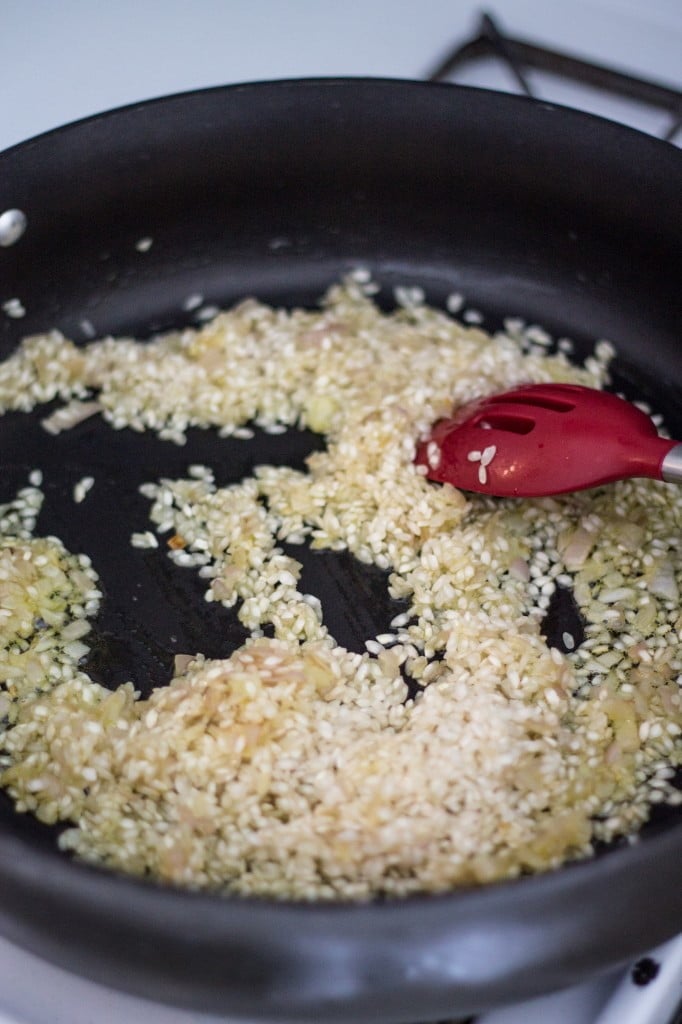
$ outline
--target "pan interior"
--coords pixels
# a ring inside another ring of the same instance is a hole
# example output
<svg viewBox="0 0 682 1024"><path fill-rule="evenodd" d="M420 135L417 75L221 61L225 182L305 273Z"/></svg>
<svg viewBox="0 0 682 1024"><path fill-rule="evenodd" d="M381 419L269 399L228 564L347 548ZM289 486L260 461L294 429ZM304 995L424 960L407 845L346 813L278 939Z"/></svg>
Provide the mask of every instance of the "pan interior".
<svg viewBox="0 0 682 1024"><path fill-rule="evenodd" d="M130 532L148 529L149 502L138 491L142 483L165 477L173 479L186 476L188 467L196 463L212 467L218 487L243 480L260 464L283 465L304 470L306 455L324 447L324 439L308 430L291 429L273 436L253 426L253 439L220 438L215 430L188 429L186 445L180 448L149 433L140 434L128 429L115 431L98 416L54 437L43 429L41 421L59 402L25 413L9 413L0 419L1 459L0 502L12 499L34 469L41 470L46 499L37 524L36 535L57 535L71 551L88 553L99 575L104 599L88 641L92 649L82 665L94 680L113 689L131 678L144 697L172 678L175 655L200 652L211 658L228 658L249 636L234 611L204 600L205 584L192 569L177 567L160 551L139 550L130 546ZM390 620L408 606L388 597L387 573L359 562L347 552L314 551L306 544L284 549L302 563L302 589L320 599L329 631L342 646L362 653L367 639L390 630ZM548 644L562 648L564 632L580 639L583 623L569 589L557 589L542 625ZM0 794L0 823L46 849L56 850L55 837L64 826L44 826L28 815L17 816L5 792ZM634 399L650 398L654 383L628 369L620 373L616 362L612 386ZM645 835L682 821L682 809L658 805L643 830ZM311 306L309 293L285 290L271 292L270 299L287 307ZM96 485L83 504L74 504L74 486L85 476L95 476ZM429 287L416 266L400 283ZM594 338L574 336L578 355L590 351ZM387 309L392 305L392 287L384 285L379 299ZM164 328L191 325L192 319L181 313L173 323L164 322ZM136 326L126 325L129 333L149 334L149 320ZM494 313L483 325L492 332L504 326ZM247 294L264 295L256 280ZM597 851L600 856L610 848L602 844Z"/></svg>
<svg viewBox="0 0 682 1024"><path fill-rule="evenodd" d="M0 326L0 356L7 354L24 334L56 327L77 341L109 333L142 336L196 322L187 298L199 295L204 306L226 306L250 294L277 305L314 307L326 287L354 266L366 265L381 284L380 303L390 308L395 285L422 286L429 302L442 307L452 291L465 294L467 306L483 312L487 330L500 328L506 316L521 317L574 340L577 359L583 358L598 337L608 337L618 348L613 385L631 398L643 398L664 414L671 433L682 436L682 357L677 340L677 294L667 171L652 171L648 191L627 178L620 135L577 129L581 174L569 166L577 138L535 106L516 105L514 123L475 95L453 115L450 90L387 89L379 104L373 88L359 84L341 89L336 106L311 100L308 119L290 120L292 96L306 105L301 86L227 103L220 93L177 99L164 126L153 106L86 123L29 150L22 146L6 156L12 204L25 209L29 228L20 243L4 253L7 292L21 299L27 311L21 321L5 317ZM0 501L10 497L36 467L42 470L47 499L37 532L57 534L71 550L88 552L102 580L105 597L88 669L96 680L115 685L130 677L144 693L169 678L175 654L198 651L223 658L243 642L245 633L233 614L203 600L203 586L194 573L129 545L129 532L147 528L147 504L137 489L146 480L182 476L191 462L211 465L219 485L242 479L259 462L300 466L321 438L299 431L241 441L220 439L211 431L191 430L184 448L90 420L53 439L39 427L45 407L30 415L12 414L0 419ZM358 651L402 609L387 598L384 575L343 556L297 550L306 589L322 599L327 624L340 643ZM4 795L0 799L2 826L52 847L53 831L14 813ZM555 636L576 624L569 601L552 609L547 627ZM98 484L82 505L73 505L73 485L85 475L95 475ZM659 811L648 829L680 820L680 812ZM649 160L648 144L642 143L641 162ZM74 172L84 189L73 189Z"/></svg>

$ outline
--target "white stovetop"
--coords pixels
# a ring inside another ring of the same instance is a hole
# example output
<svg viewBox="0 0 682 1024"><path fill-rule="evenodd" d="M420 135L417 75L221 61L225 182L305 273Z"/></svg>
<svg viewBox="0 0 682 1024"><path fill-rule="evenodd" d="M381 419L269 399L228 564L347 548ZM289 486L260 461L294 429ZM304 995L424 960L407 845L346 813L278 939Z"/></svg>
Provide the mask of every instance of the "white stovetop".
<svg viewBox="0 0 682 1024"><path fill-rule="evenodd" d="M452 43L473 33L481 9L489 9L509 32L658 78L679 87L682 80L682 3L678 0L522 0L421 0L410 4L394 0L133 0L106 3L94 0L5 0L0 4L2 43L0 54L0 150L47 129L104 109L166 93L238 81L307 76L350 75L421 77ZM622 106L616 102L607 112L617 117ZM571 91L563 94L568 102L575 99ZM482 81L478 73L467 80Z"/></svg>
<svg viewBox="0 0 682 1024"><path fill-rule="evenodd" d="M478 5L467 0L341 0L72 0L0 0L1 55L0 60L0 150L63 123L112 107L163 94L231 82L290 77L348 75L422 78L454 43L473 34L482 7L495 15L504 31L682 87L682 0L489 0ZM61 971L0 939L0 1024L225 1024L226 1019L156 1005L107 989ZM682 998L682 939L670 944L662 954L663 967L654 985L637 989L621 971L571 990L485 1015L478 1024L666 1024L677 997ZM628 119L643 130L658 132L667 121L661 114L608 99L592 109L615 119ZM469 70L461 82L507 88L506 74L487 67ZM573 86L561 86L546 98L576 106L592 104L594 97Z"/></svg>

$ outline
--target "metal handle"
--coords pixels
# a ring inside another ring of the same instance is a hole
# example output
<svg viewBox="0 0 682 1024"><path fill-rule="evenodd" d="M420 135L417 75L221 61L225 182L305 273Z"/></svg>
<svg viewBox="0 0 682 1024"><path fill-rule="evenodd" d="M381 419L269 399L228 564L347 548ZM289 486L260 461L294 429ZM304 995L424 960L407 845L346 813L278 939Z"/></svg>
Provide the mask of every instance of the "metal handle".
<svg viewBox="0 0 682 1024"><path fill-rule="evenodd" d="M682 483L682 442L671 448L664 458L661 464L661 477L664 481L674 483Z"/></svg>

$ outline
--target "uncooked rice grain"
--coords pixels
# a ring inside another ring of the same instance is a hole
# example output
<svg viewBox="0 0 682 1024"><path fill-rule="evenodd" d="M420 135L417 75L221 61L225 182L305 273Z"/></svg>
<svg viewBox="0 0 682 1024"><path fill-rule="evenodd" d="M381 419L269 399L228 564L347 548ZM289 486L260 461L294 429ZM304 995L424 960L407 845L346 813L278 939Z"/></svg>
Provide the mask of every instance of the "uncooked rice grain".
<svg viewBox="0 0 682 1024"><path fill-rule="evenodd" d="M173 679L142 700L132 681L111 691L93 682L80 666L102 597L90 559L68 552L59 539L32 536L43 497L38 475L0 510L0 694L4 718L0 780L18 809L49 823L66 822L59 846L90 862L188 887L279 898L342 899L436 891L546 870L592 852L594 841L635 836L656 802L680 803L672 769L681 762L680 491L670 485L638 479L559 498L514 501L472 496L429 483L413 464L417 442L453 407L522 382L567 381L601 388L613 350L604 342L582 368L569 364L562 343L555 355L537 328L518 323L494 337L425 305L417 289L399 292L403 307L386 315L370 300L377 287L365 271L330 289L320 312L276 310L249 299L203 326L140 342L109 338L78 347L55 331L27 339L0 367L0 414L61 398L70 421L84 412L99 413L116 429L148 430L181 445L189 427L215 428L220 436L250 438L254 424L269 432L306 427L325 436L327 448L308 457L306 471L265 465L238 483L218 488L209 467L191 466L185 479L147 481L140 490L150 503L151 529L137 529L130 541L148 558L171 557L181 571L198 571L210 600L232 609L252 637L227 660L211 660L194 650L178 656ZM329 633L321 603L300 588L301 564L281 548L282 541L351 552L359 561L386 568L389 594L402 604L387 634L367 638L363 655L343 650ZM556 584L571 586L585 622L585 641L565 654L545 643L541 626ZM493 446L471 454L485 475Z"/></svg>

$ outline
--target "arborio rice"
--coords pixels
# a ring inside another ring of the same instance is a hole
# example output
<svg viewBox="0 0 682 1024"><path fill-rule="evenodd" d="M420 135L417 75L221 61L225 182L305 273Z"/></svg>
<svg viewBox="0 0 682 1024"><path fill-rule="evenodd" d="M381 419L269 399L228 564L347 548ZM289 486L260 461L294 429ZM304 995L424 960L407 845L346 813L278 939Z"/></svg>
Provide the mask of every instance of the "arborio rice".
<svg viewBox="0 0 682 1024"><path fill-rule="evenodd" d="M151 524L131 524L132 543L170 558L206 580L206 598L234 609L253 637L227 660L210 661L194 650L176 660L176 677L142 701L132 681L112 692L92 682L80 667L101 596L89 558L67 552L58 539L34 537L40 477L0 511L0 699L5 717L2 782L19 809L48 822L71 822L58 841L85 860L191 887L270 896L332 899L446 889L550 868L591 852L594 841L635 835L654 803L681 801L672 781L680 756L680 491L670 485L635 480L556 500L507 501L468 496L427 482L413 465L416 440L454 405L519 382L557 380L602 386L610 353L605 344L579 369L522 329L493 337L424 306L411 289L400 296L405 308L386 316L373 303L365 274L331 289L320 312L273 310L250 299L203 327L142 342L106 339L78 348L56 332L28 339L0 368L0 410L25 409L59 396L68 410L46 424L54 431L100 411L113 427L152 431L181 445L187 426L217 427L222 435L250 436L249 422L273 432L304 425L326 436L327 449L309 457L307 472L264 466L236 485L217 489L210 468L193 465L186 479L148 482ZM278 546L283 540L341 551L387 570L390 594L409 603L386 634L369 638L363 656L340 648L327 631L320 602L297 587L301 566ZM564 635L565 653L548 647L540 628L553 591L570 584L587 624L584 643ZM416 699L407 699L406 676L422 686Z"/></svg>

